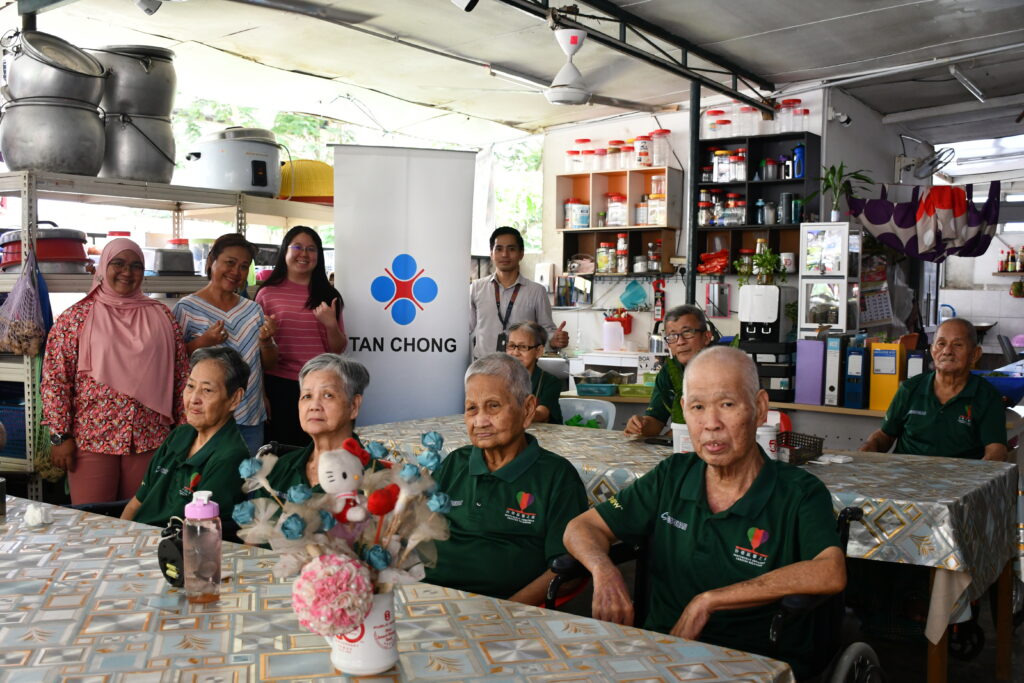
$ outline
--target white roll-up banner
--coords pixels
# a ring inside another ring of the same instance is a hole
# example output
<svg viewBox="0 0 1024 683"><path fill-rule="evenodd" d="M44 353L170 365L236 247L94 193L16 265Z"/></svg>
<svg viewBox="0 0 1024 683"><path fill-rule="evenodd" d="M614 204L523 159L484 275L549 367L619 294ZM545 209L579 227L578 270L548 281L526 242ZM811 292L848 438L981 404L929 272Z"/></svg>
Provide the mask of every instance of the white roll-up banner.
<svg viewBox="0 0 1024 683"><path fill-rule="evenodd" d="M344 318L349 341L347 355L366 364L372 379L364 396L357 426L462 413L464 401L463 375L470 359L468 299L475 154L470 152L367 146L339 145L335 148L335 232L336 284L345 301Z"/></svg>

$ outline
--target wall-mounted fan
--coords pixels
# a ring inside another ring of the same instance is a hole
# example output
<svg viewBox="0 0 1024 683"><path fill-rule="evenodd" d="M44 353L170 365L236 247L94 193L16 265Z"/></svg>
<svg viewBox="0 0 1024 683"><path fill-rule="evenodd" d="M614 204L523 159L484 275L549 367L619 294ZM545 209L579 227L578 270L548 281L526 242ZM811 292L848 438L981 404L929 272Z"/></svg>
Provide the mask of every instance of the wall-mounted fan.
<svg viewBox="0 0 1024 683"><path fill-rule="evenodd" d="M653 113L679 110L677 105L653 105L596 94L590 91L581 73L571 59L580 50L587 36L586 31L574 29L554 29L554 34L559 46L568 58L566 62L558 72L548 87L541 88L532 83L528 83L521 79L514 79L519 83L528 85L544 95L548 102L559 105L601 104L626 109ZM501 71L495 69L492 73L501 77Z"/></svg>
<svg viewBox="0 0 1024 683"><path fill-rule="evenodd" d="M955 150L951 148L941 148L924 157L911 157L906 155L905 140L908 139L925 145L922 140L903 134L900 135L903 154L895 156L895 173L897 185L902 182L903 173L910 172L914 178L921 180L927 179L952 162L955 156Z"/></svg>

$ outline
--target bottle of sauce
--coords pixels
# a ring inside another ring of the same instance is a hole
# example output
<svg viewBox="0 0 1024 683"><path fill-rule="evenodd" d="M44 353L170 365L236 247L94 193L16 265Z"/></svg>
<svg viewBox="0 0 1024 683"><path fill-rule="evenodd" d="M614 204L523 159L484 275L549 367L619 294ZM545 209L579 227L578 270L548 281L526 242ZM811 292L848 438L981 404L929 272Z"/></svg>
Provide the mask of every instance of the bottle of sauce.
<svg viewBox="0 0 1024 683"><path fill-rule="evenodd" d="M183 529L183 546L185 577L184 584L186 599L192 603L207 603L219 600L221 576L222 542L222 532L218 504L211 500L212 491L195 491L191 502L185 506L185 517Z"/></svg>

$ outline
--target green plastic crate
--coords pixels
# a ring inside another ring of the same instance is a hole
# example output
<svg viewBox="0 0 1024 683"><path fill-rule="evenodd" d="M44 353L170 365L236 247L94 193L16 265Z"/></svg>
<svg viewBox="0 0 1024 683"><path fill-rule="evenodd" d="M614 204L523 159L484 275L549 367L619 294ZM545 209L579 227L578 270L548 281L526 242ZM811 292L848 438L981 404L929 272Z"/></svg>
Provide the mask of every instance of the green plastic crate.
<svg viewBox="0 0 1024 683"><path fill-rule="evenodd" d="M619 391L619 395L626 397L633 397L650 398L653 392L653 385L641 384L624 384L618 386Z"/></svg>

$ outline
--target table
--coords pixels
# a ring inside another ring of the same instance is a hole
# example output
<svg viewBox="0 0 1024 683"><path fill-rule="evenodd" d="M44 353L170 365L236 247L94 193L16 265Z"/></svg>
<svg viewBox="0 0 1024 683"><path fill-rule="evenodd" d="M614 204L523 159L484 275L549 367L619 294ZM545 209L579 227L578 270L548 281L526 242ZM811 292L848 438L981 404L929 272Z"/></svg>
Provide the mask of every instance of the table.
<svg viewBox="0 0 1024 683"><path fill-rule="evenodd" d="M627 437L621 431L567 426L541 423L532 425L527 431L537 438L540 446L566 458L575 466L583 481L591 505L602 502L615 493L625 488L643 474L652 469L672 452L671 445L665 446L647 444L642 439ZM414 450L420 447L421 434L430 431L439 431L444 437L445 454L469 443L462 414L442 417L381 424L359 428L358 433L362 441L392 441L395 445Z"/></svg>
<svg viewBox="0 0 1024 683"><path fill-rule="evenodd" d="M1024 505L1017 511L1017 468L1014 464L922 456L845 452L855 458L851 464L822 466L810 464L805 466L829 487L836 511L853 504L865 508L865 524L854 524L847 556L892 562L905 562L933 567L936 576L926 633L932 645L930 651L944 653L947 624L958 621L964 606L981 595L1004 571L1007 561L1015 554L1016 522L1024 522ZM672 449L645 444L616 431L541 424L529 427L542 446L569 459L582 475L592 505L627 486L661 461ZM445 447L451 450L469 442L461 415L377 425L359 431L363 440L391 440L408 448L418 447L421 433L435 429L445 435ZM936 670L945 670L945 661L935 664L928 680L945 680Z"/></svg>
<svg viewBox="0 0 1024 683"><path fill-rule="evenodd" d="M307 681L325 676L340 680L330 663L326 640L301 628L290 606L291 580L279 581L271 575L275 559L271 551L234 544L224 544L224 587L219 603L191 606L163 580L155 561L159 532L153 527L52 506L53 524L28 530L22 517L30 501L7 497L8 517L0 527L0 678L13 683L65 680L130 681ZM788 683L794 679L787 665L769 658L430 585L417 583L398 591L395 615L400 655L398 667L371 679L376 682L422 680L503 683L534 681L742 680Z"/></svg>

